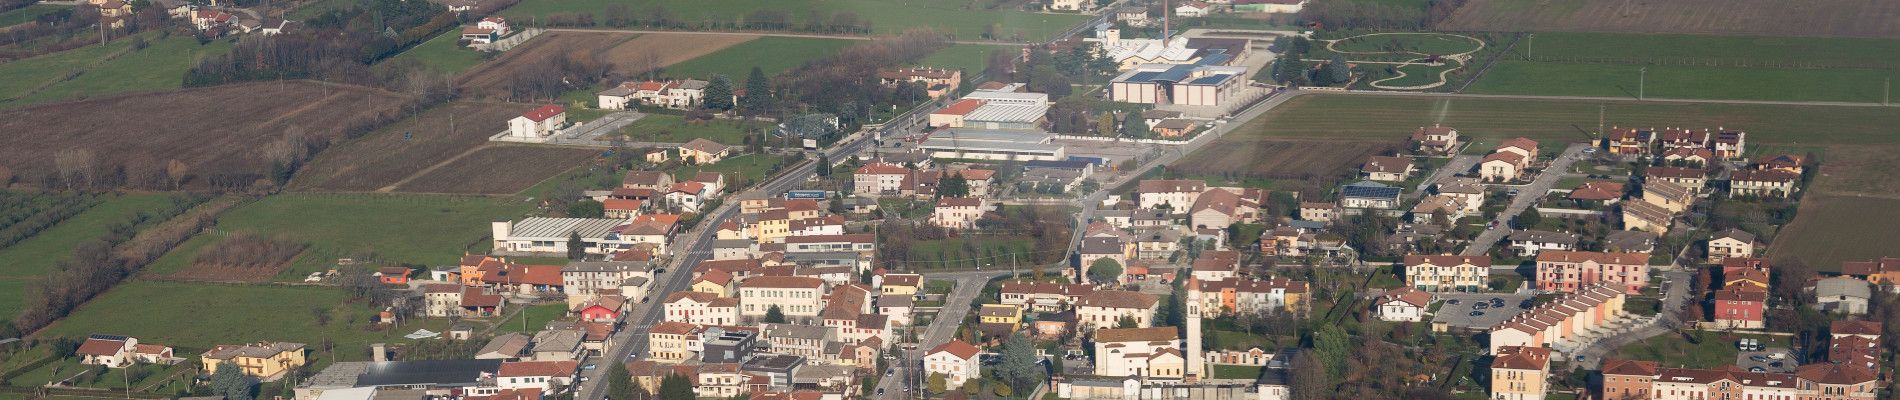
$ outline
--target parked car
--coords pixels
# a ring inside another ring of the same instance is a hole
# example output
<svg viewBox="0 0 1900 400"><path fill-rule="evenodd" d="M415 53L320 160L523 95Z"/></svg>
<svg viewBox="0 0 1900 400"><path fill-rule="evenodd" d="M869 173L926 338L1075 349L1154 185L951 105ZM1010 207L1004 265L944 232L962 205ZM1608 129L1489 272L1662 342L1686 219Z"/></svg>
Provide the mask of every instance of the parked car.
<svg viewBox="0 0 1900 400"><path fill-rule="evenodd" d="M1473 317L1475 317L1484 315L1484 311L1471 311L1469 315Z"/></svg>

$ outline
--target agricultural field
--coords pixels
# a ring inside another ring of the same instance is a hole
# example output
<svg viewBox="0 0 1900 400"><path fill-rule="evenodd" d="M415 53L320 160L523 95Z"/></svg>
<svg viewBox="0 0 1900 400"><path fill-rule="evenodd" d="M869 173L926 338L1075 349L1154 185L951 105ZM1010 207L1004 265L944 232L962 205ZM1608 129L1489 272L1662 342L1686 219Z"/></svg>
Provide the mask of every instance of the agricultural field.
<svg viewBox="0 0 1900 400"><path fill-rule="evenodd" d="M434 38L417 45L382 62L384 64L411 62L417 63L427 70L448 75L456 75L486 61L483 52L457 45L460 35L460 30L450 30Z"/></svg>
<svg viewBox="0 0 1900 400"><path fill-rule="evenodd" d="M1013 51L1018 49L1013 47L970 44L953 44L926 57L918 62L917 66L945 68L956 70L961 69L967 78L973 78L983 73L987 66L987 62L991 53L996 50Z"/></svg>
<svg viewBox="0 0 1900 400"><path fill-rule="evenodd" d="M1784 227L1766 252L1774 262L1784 263L1797 259L1819 271L1838 271L1842 262L1900 256L1894 249L1900 248L1900 237L1890 234L1892 221L1900 220L1900 197L1871 197L1839 196L1817 193L1812 193L1802 198L1795 221Z"/></svg>
<svg viewBox="0 0 1900 400"><path fill-rule="evenodd" d="M545 33L497 58L468 70L459 80L465 92L490 97L506 97L513 78L520 71L539 67L550 59L572 55L597 55L613 66L610 76L630 77L717 52L722 49L754 39L752 35L678 33L635 34L612 32L561 32Z"/></svg>
<svg viewBox="0 0 1900 400"><path fill-rule="evenodd" d="M1841 0L1819 0L1794 5L1778 0L1681 0L1661 2L1625 2L1582 0L1471 0L1462 5L1448 19L1434 25L1435 29L1446 31L1555 31L1800 36L1859 37L1890 37L1900 34L1900 3L1879 1Z"/></svg>
<svg viewBox="0 0 1900 400"><path fill-rule="evenodd" d="M162 194L126 194L122 195L105 195L101 202L19 243L0 249L0 260L9 260L0 264L0 279L37 277L52 272L55 263L68 257L79 244L105 235L110 225L128 221L141 213L157 212L172 206L173 196ZM4 310L0 310L0 315L11 315Z"/></svg>
<svg viewBox="0 0 1900 400"><path fill-rule="evenodd" d="M62 337L79 338L102 332L138 337L142 342L159 343L174 346L178 354L198 354L217 344L233 344L263 341L283 341L305 343L316 349L325 339L336 343L335 354L342 359L360 361L367 358L367 349L370 343L410 343L403 335L420 328L440 332L448 326L448 320L415 320L396 330L370 324L367 319L376 312L356 302L349 302L345 293L337 288L165 282L134 280L122 284L80 307L68 317L41 332L40 337ZM319 367L334 361L330 352L316 351L309 355Z"/></svg>
<svg viewBox="0 0 1900 400"><path fill-rule="evenodd" d="M532 109L534 105L507 103L455 102L430 109L413 118L406 118L363 137L333 147L320 154L293 178L290 187L296 190L327 191L372 191L391 186L428 168L474 150L487 143L488 136L507 130L506 121Z"/></svg>
<svg viewBox="0 0 1900 400"><path fill-rule="evenodd" d="M221 233L257 233L307 243L311 246L295 259L279 279L301 278L311 272L327 270L340 258L387 263L415 263L429 265L453 264L464 251L486 251L489 223L496 220L515 218L528 211L530 204L507 199L465 196L386 194L285 193L272 196L229 210L217 219L217 230ZM180 270L216 240L195 238L158 261L161 270Z"/></svg>
<svg viewBox="0 0 1900 400"><path fill-rule="evenodd" d="M1900 53L1900 40L1851 38L1739 37L1543 32L1523 42L1466 91L1470 93L1636 97L1640 89L1646 97L1716 99L1876 102L1883 101L1883 84L1889 79L1900 78L1900 60L1887 55Z"/></svg>
<svg viewBox="0 0 1900 400"><path fill-rule="evenodd" d="M718 119L689 124L682 115L664 114L648 114L633 123L621 129L620 134L627 135L629 141L643 142L683 143L696 138L703 138L724 144L736 145L744 142L747 133L738 120ZM765 123L754 123L761 126Z"/></svg>
<svg viewBox="0 0 1900 400"><path fill-rule="evenodd" d="M1749 144L1803 145L1900 143L1900 137L1889 134L1891 126L1900 125L1900 109L1869 107L1757 105L1747 104L1701 104L1622 101L1587 101L1316 94L1297 97L1251 121L1229 134L1230 140L1252 137L1387 141L1402 139L1418 127L1439 124L1454 127L1483 146L1494 145L1501 139L1519 136L1550 142L1575 142L1587 140L1597 128L1600 110L1607 125L1658 127L1676 126L1741 129L1749 133Z"/></svg>
<svg viewBox="0 0 1900 400"><path fill-rule="evenodd" d="M40 16L52 13L62 9L71 9L71 6L64 6L41 4L36 4L0 13L0 27L10 26L32 21Z"/></svg>
<svg viewBox="0 0 1900 400"><path fill-rule="evenodd" d="M644 20L649 18L649 9L662 7L689 27L708 29L729 29L756 11L778 11L790 16L789 26L802 26L812 18L824 18L828 23L834 14L849 12L862 21L868 21L872 32L878 34L894 34L913 29L928 28L944 32L962 40L979 40L990 25L998 37L1015 41L1045 41L1091 18L1082 14L1020 12L1019 8L1034 2L1002 1L977 3L953 0L920 0L905 2L874 0L793 0L766 2L750 0L657 0L630 7L634 18ZM593 13L596 20L603 20L606 7L622 3L607 0L525 0L501 13L508 18L526 20L536 17Z"/></svg>
<svg viewBox="0 0 1900 400"><path fill-rule="evenodd" d="M156 93L146 93L0 111L0 143L0 159L19 176L40 177L52 170L55 153L79 149L90 151L102 168L127 162L130 172L147 172L141 168L161 168L167 160L176 159L188 166L187 187L205 186L215 174L264 174L272 162L257 154L256 150L285 137L290 131L300 131L306 140L327 140L341 136L351 127L372 122L382 116L393 117L409 98L395 93L364 87L297 81L229 85ZM265 116L269 118L235 119L231 116Z"/></svg>
<svg viewBox="0 0 1900 400"><path fill-rule="evenodd" d="M472 194L511 194L519 192L570 169L583 165L601 153L601 150L553 147L499 145L484 147L413 177L394 188L397 192Z"/></svg>
<svg viewBox="0 0 1900 400"><path fill-rule="evenodd" d="M664 69L664 75L679 78L709 79L714 75L725 75L734 82L735 87L741 85L753 67L759 67L766 76L773 76L800 66L805 62L826 56L857 43L853 40L785 37L760 37L760 38L670 66Z"/></svg>
<svg viewBox="0 0 1900 400"><path fill-rule="evenodd" d="M1186 157L1183 161L1171 167L1173 171L1187 175L1222 176L1274 179L1330 179L1348 175L1373 155L1390 154L1403 148L1402 142L1392 141L1357 141L1291 140L1268 139L1235 134L1226 136Z"/></svg>
<svg viewBox="0 0 1900 400"><path fill-rule="evenodd" d="M201 45L193 37L186 35L173 35L166 37L154 34L142 34L149 42L144 49L134 49L131 40L114 41L105 46L94 46L28 59L21 62L48 59L40 62L61 64L62 69L33 72L27 76L48 73L55 74L48 79L31 79L10 85L32 85L19 91L9 90L0 92L7 99L0 103L0 108L15 108L29 105L133 92L177 89L181 87L185 72L201 58L228 52L232 44L227 41L214 41ZM11 74L10 68L32 68L9 63L0 66L0 74ZM69 72L79 73L69 79L60 80Z"/></svg>

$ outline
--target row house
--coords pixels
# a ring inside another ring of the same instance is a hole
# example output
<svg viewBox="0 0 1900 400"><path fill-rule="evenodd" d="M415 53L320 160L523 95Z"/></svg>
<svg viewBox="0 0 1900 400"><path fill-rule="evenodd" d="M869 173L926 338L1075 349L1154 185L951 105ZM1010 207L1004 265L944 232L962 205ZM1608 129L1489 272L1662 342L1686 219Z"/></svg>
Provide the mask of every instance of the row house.
<svg viewBox="0 0 1900 400"><path fill-rule="evenodd" d="M1420 255L1407 255L1403 261L1405 278L1407 286L1427 292L1448 292L1453 291L1474 292L1483 290L1489 277L1492 261L1488 256Z"/></svg>
<svg viewBox="0 0 1900 400"><path fill-rule="evenodd" d="M677 109L688 109L703 102L704 92L709 82L705 81L687 79L682 80L627 82L597 93L597 103L600 108L610 110L620 110L629 109L636 104Z"/></svg>
<svg viewBox="0 0 1900 400"><path fill-rule="evenodd" d="M1622 318L1628 314L1622 309L1626 294L1612 285L1593 285L1570 292L1548 303L1544 303L1500 323L1489 330L1491 351L1495 354L1501 348L1507 346L1543 347L1580 336L1584 333L1603 327L1606 323Z"/></svg>
<svg viewBox="0 0 1900 400"><path fill-rule="evenodd" d="M735 325L739 323L738 299L720 296L716 294L692 291L673 292L665 299L663 320L701 325Z"/></svg>
<svg viewBox="0 0 1900 400"><path fill-rule="evenodd" d="M1662 151L1660 157L1664 165L1680 165L1701 168L1710 165L1711 161L1716 160L1714 152L1707 148L1673 148Z"/></svg>
<svg viewBox="0 0 1900 400"><path fill-rule="evenodd" d="M1033 282L1005 282L1000 284L999 294L1001 303L1018 306L1036 312L1060 312L1080 303L1082 298L1096 292L1092 285Z"/></svg>
<svg viewBox="0 0 1900 400"><path fill-rule="evenodd" d="M1606 148L1610 154L1624 156L1643 156L1674 151L1681 152L1704 150L1714 159L1730 160L1741 158L1745 150L1745 132L1718 128L1712 131L1707 129L1697 131L1681 128L1667 128L1659 131L1653 128L1644 129L1613 127L1607 135L1599 142L1600 146Z"/></svg>
<svg viewBox="0 0 1900 400"><path fill-rule="evenodd" d="M1656 181L1654 182L1646 182L1643 186L1643 193L1642 200L1662 207L1673 213L1680 213L1686 211L1695 200L1695 192L1687 187L1666 181Z"/></svg>
<svg viewBox="0 0 1900 400"><path fill-rule="evenodd" d="M1207 280L1191 279L1187 284L1189 289L1187 301L1199 302L1204 317L1209 318L1242 313L1252 314L1273 310L1303 314L1308 307L1307 299L1311 289L1308 283L1280 277L1270 277L1262 279L1241 279Z"/></svg>
<svg viewBox="0 0 1900 400"><path fill-rule="evenodd" d="M1546 251L1539 254L1536 260L1536 282L1539 290L1550 292L1571 292L1599 284L1611 285L1627 293L1638 293L1648 285L1648 253L1557 251Z"/></svg>
<svg viewBox="0 0 1900 400"><path fill-rule="evenodd" d="M1760 170L1747 169L1732 171L1730 182L1730 197L1744 196L1788 198L1799 190L1798 184L1801 174L1780 170Z"/></svg>
<svg viewBox="0 0 1900 400"><path fill-rule="evenodd" d="M1700 192L1707 187L1708 179L1707 172L1699 168L1657 166L1644 169L1645 182L1669 182L1683 187L1695 192Z"/></svg>
<svg viewBox="0 0 1900 400"><path fill-rule="evenodd" d="M1773 400L1852 400L1877 398L1878 380L1874 371L1850 365L1824 363L1803 365L1793 374L1743 371L1736 368L1708 369L1666 368L1653 361L1605 359L1601 370L1603 378L1599 392L1601 398L1616 399L1748 399Z"/></svg>
<svg viewBox="0 0 1900 400"><path fill-rule="evenodd" d="M1629 230L1651 232L1659 235L1667 233L1673 222L1675 213L1664 207L1648 201L1634 201L1626 203L1622 208L1621 217L1624 229Z"/></svg>
<svg viewBox="0 0 1900 400"><path fill-rule="evenodd" d="M838 340L837 336L833 335L834 330L821 326L796 324L766 323L761 325L761 337L768 345L769 353L798 356L814 359L819 358L825 351L826 343Z"/></svg>
<svg viewBox="0 0 1900 400"><path fill-rule="evenodd" d="M1260 209L1267 199L1267 194L1264 190L1252 188L1243 189L1237 188L1213 188L1200 194L1188 209L1190 225L1199 228L1223 229L1235 223L1253 223L1259 220Z"/></svg>
<svg viewBox="0 0 1900 400"><path fill-rule="evenodd" d="M900 165L874 162L863 165L854 172L853 179L854 193L875 196L896 196L927 197L936 195L936 188L946 176L944 172L914 170ZM988 178L979 181L973 177L981 174L973 173L963 176L970 185L972 195L978 195L976 187L981 186L986 193L988 189Z"/></svg>

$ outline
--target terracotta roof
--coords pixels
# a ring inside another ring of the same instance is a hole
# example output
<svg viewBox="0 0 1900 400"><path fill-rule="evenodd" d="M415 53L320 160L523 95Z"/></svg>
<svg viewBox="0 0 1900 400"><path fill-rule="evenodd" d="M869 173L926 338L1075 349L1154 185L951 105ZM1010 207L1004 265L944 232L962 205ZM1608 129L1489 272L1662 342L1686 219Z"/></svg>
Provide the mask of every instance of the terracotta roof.
<svg viewBox="0 0 1900 400"><path fill-rule="evenodd" d="M641 206L641 200L623 199L618 199L610 198L602 201L603 209L608 210L638 210Z"/></svg>
<svg viewBox="0 0 1900 400"><path fill-rule="evenodd" d="M688 291L678 291L670 294L665 298L664 303L669 304L685 300L689 300L696 303L709 303L714 300L722 297L715 293Z"/></svg>
<svg viewBox="0 0 1900 400"><path fill-rule="evenodd" d="M955 339L931 349L926 355L942 352L946 352L958 358L967 360L976 356L981 350L975 346L960 340Z"/></svg>
<svg viewBox="0 0 1900 400"><path fill-rule="evenodd" d="M1845 275L1863 276L1881 273L1900 271L1900 258L1884 257L1878 260L1864 261L1848 261L1842 263L1841 272Z"/></svg>
<svg viewBox="0 0 1900 400"><path fill-rule="evenodd" d="M93 337L87 339L74 353L82 355L105 356L112 356L117 354L124 349L126 343L126 339L111 338Z"/></svg>
<svg viewBox="0 0 1900 400"><path fill-rule="evenodd" d="M1118 308L1127 308L1144 309L1154 307L1158 301L1158 296L1138 292L1117 290L1100 290L1079 298L1078 306L1091 307Z"/></svg>
<svg viewBox="0 0 1900 400"><path fill-rule="evenodd" d="M1178 192L1199 193L1205 191L1207 185L1205 181L1201 180L1143 180L1138 183L1138 193L1165 193Z"/></svg>
<svg viewBox="0 0 1900 400"><path fill-rule="evenodd" d="M630 171L625 174L622 181L623 185L630 185L654 187L661 186L667 181L671 180L667 173L660 171L649 171L641 170L639 171Z"/></svg>
<svg viewBox="0 0 1900 400"><path fill-rule="evenodd" d="M482 288L476 287L465 287L462 292L461 307L499 307L504 300L502 295L496 294L488 294Z"/></svg>
<svg viewBox="0 0 1900 400"><path fill-rule="evenodd" d="M984 100L976 99L963 99L932 113L934 115L966 115L985 104Z"/></svg>
<svg viewBox="0 0 1900 400"><path fill-rule="evenodd" d="M696 325L684 322L670 321L665 321L653 326L648 332L653 333L672 335L685 335L690 334L697 329Z"/></svg>
<svg viewBox="0 0 1900 400"><path fill-rule="evenodd" d="M941 208L946 207L973 208L981 207L982 203L982 199L970 197L944 197L939 199L937 207Z"/></svg>
<svg viewBox="0 0 1900 400"><path fill-rule="evenodd" d="M959 175L969 181L986 181L993 178L996 171L987 169L966 168L959 170L944 170L944 177L956 176Z"/></svg>
<svg viewBox="0 0 1900 400"><path fill-rule="evenodd" d="M578 366L578 362L574 361L523 361L519 362L504 362L500 366L496 376L503 377L556 377L573 375Z"/></svg>
<svg viewBox="0 0 1900 400"><path fill-rule="evenodd" d="M1882 326L1879 322L1873 321L1849 320L1839 320L1831 322L1829 333L1833 335L1868 335L1877 336L1882 335Z"/></svg>
<svg viewBox="0 0 1900 400"><path fill-rule="evenodd" d="M921 281L921 275L915 274L885 274L882 280L882 286L900 286L915 287L920 285Z"/></svg>
<svg viewBox="0 0 1900 400"><path fill-rule="evenodd" d="M1488 155L1483 158L1482 163L1488 163L1494 161L1501 161L1513 164L1521 164L1524 160L1524 156L1511 152L1496 152Z"/></svg>
<svg viewBox="0 0 1900 400"><path fill-rule="evenodd" d="M1362 171L1369 172L1396 173L1402 173L1409 169L1413 163L1412 159L1404 157L1382 156L1373 156L1362 166Z"/></svg>
<svg viewBox="0 0 1900 400"><path fill-rule="evenodd" d="M899 165L884 163L874 163L865 164L856 170L855 175L896 175L909 173L909 169Z"/></svg>
<svg viewBox="0 0 1900 400"><path fill-rule="evenodd" d="M1767 293L1759 290L1750 290L1745 288L1753 288L1748 286L1744 286L1717 290L1713 296L1714 300L1719 301L1737 301L1746 302L1765 303L1767 297ZM1758 320L1763 316L1755 315L1746 319Z"/></svg>
<svg viewBox="0 0 1900 400"><path fill-rule="evenodd" d="M557 115L565 113L565 108L559 105L550 104L537 108L521 115L532 121L538 122L546 120Z"/></svg>
<svg viewBox="0 0 1900 400"><path fill-rule="evenodd" d="M1683 201L1694 195L1691 190L1679 184L1663 180L1647 181L1643 186L1645 197L1653 193L1659 196L1678 201Z"/></svg>
<svg viewBox="0 0 1900 400"><path fill-rule="evenodd" d="M1644 176L1655 178L1699 179L1706 178L1707 175L1705 171L1695 168L1673 167L1665 167L1659 166L1646 168L1644 171Z"/></svg>
<svg viewBox="0 0 1900 400"><path fill-rule="evenodd" d="M1592 261L1602 264L1625 265L1647 265L1649 256L1644 253L1592 252L1553 250L1539 252L1536 262L1583 262Z"/></svg>
<svg viewBox="0 0 1900 400"><path fill-rule="evenodd" d="M1429 307L1432 298L1431 294L1408 287L1403 287L1388 291L1379 297L1374 304L1384 304L1396 301L1403 302L1421 308Z"/></svg>
<svg viewBox="0 0 1900 400"><path fill-rule="evenodd" d="M1731 179L1735 181L1787 182L1791 182L1799 178L1799 175L1791 172L1780 170L1740 170L1732 172Z"/></svg>
<svg viewBox="0 0 1900 400"><path fill-rule="evenodd" d="M1567 198L1579 200L1589 200L1598 201L1616 199L1621 198L1625 189L1625 185L1621 182L1601 181L1587 181L1575 188L1568 194Z"/></svg>
<svg viewBox="0 0 1900 400"><path fill-rule="evenodd" d="M1503 140L1495 149L1500 150L1513 147L1521 149L1531 153L1534 155L1539 145L1537 141L1522 137Z"/></svg>
<svg viewBox="0 0 1900 400"><path fill-rule="evenodd" d="M1497 350L1497 355L1490 364L1492 369L1544 370L1548 368L1551 350L1543 347L1503 346Z"/></svg>
<svg viewBox="0 0 1900 400"><path fill-rule="evenodd" d="M1804 380L1833 385L1852 385L1870 382L1877 379L1877 374L1873 371L1857 365L1825 363L1803 365L1797 369L1796 375Z"/></svg>
<svg viewBox="0 0 1900 400"><path fill-rule="evenodd" d="M1124 342L1143 342L1172 341L1180 339L1178 329L1174 327L1153 327L1149 328L1109 328L1097 329L1094 334L1095 342L1101 343Z"/></svg>
<svg viewBox="0 0 1900 400"><path fill-rule="evenodd" d="M1656 376L1659 364L1654 361L1631 360L1625 359L1612 359L1603 359L1601 372L1606 375L1651 376Z"/></svg>
<svg viewBox="0 0 1900 400"><path fill-rule="evenodd" d="M807 243L849 242L854 243L875 243L876 239L873 234L844 234L842 235L818 235L790 236L785 238L786 244Z"/></svg>
<svg viewBox="0 0 1900 400"><path fill-rule="evenodd" d="M823 287L824 283L823 279L808 277L786 276L760 276L747 279L740 283L740 288L797 288L818 289Z"/></svg>
<svg viewBox="0 0 1900 400"><path fill-rule="evenodd" d="M1489 268L1493 262L1489 256L1468 256L1446 255L1406 255L1403 262L1407 266L1417 266L1426 264L1430 264L1436 266L1454 266L1466 264L1470 264L1474 266Z"/></svg>

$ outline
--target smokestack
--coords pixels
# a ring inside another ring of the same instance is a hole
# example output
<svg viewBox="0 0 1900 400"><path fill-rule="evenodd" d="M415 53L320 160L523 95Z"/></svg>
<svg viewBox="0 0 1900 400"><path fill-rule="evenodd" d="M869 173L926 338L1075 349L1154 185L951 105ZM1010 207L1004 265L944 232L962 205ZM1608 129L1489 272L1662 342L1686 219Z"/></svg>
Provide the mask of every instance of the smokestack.
<svg viewBox="0 0 1900 400"><path fill-rule="evenodd" d="M1168 0L1164 0L1163 18L1162 43L1165 46L1171 34L1170 30L1172 10L1170 2Z"/></svg>

